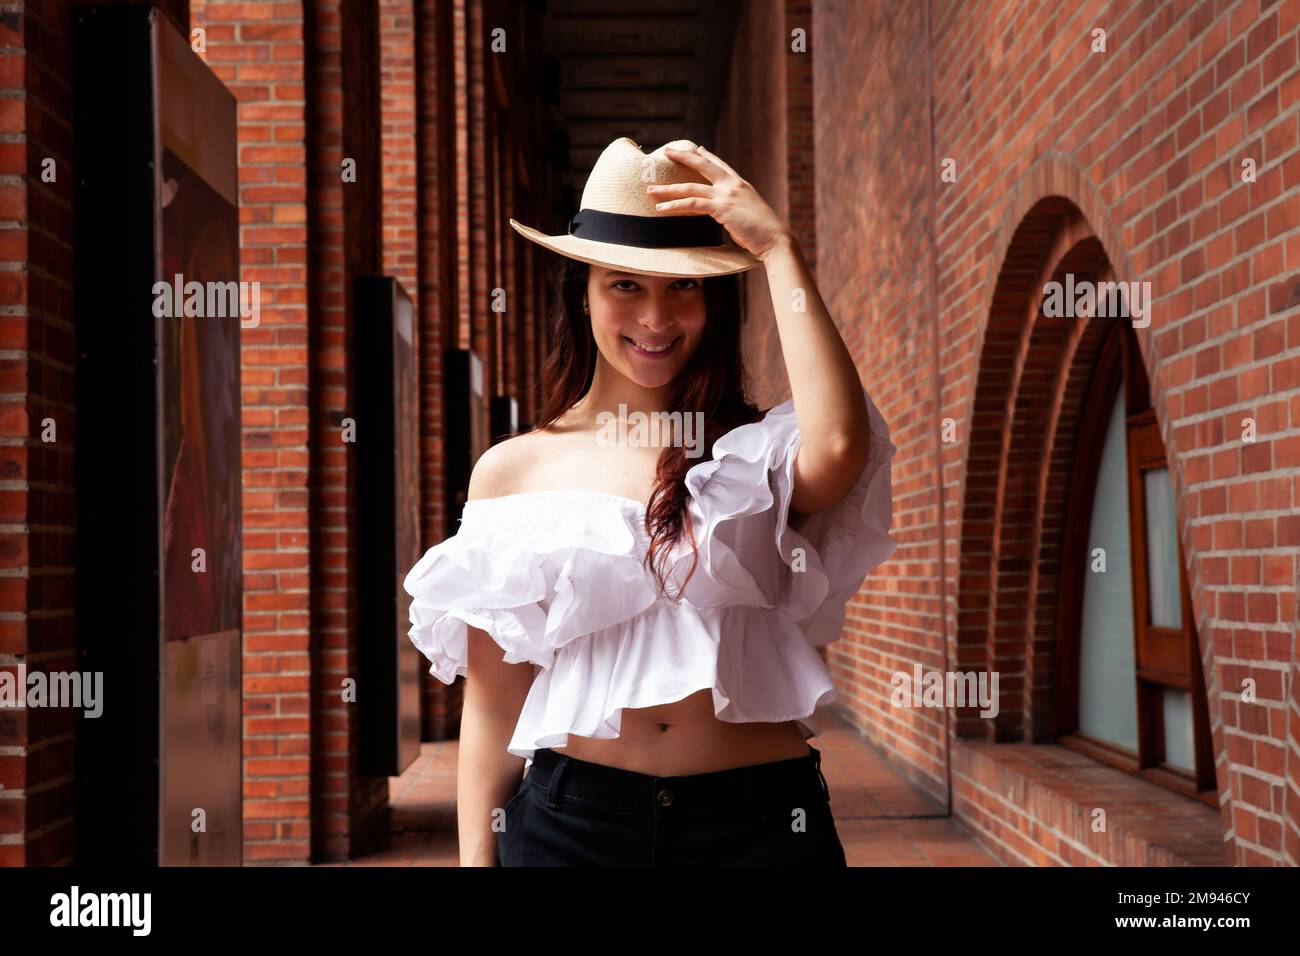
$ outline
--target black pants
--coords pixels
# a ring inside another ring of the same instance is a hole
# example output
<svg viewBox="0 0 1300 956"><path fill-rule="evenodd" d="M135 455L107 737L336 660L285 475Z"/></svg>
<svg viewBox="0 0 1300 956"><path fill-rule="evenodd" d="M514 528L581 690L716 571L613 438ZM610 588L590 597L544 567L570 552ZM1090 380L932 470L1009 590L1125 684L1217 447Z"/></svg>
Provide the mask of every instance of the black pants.
<svg viewBox="0 0 1300 956"><path fill-rule="evenodd" d="M518 791L505 806L505 827L497 835L498 860L501 866L847 866L829 806L829 789L820 770L820 752L810 746L806 756L703 773L660 777L576 759L549 748L538 749Z"/></svg>

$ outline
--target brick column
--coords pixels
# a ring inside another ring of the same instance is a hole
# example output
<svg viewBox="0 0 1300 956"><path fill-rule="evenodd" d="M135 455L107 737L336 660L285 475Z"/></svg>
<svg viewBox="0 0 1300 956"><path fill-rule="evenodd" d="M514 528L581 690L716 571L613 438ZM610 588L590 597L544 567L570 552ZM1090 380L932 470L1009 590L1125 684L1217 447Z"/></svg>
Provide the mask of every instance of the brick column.
<svg viewBox="0 0 1300 956"><path fill-rule="evenodd" d="M307 862L310 857L310 656L311 571L308 463L307 159L304 20L300 5L201 0L192 4L193 26L206 29L207 62L238 98L241 279L261 282L261 325L242 331L244 586L244 833L246 862Z"/></svg>
<svg viewBox="0 0 1300 956"><path fill-rule="evenodd" d="M328 0L307 5L309 261L309 359L312 384L310 424L313 629L313 753L316 773L312 789L313 858L338 861L366 849L387 800L387 779L357 776L357 710L341 694L344 681L357 675L358 621L356 603L356 445L344 440L344 419L355 417L353 290L354 276L381 271L382 179L379 126L378 37L378 0ZM355 182L343 179L344 161L355 161Z"/></svg>
<svg viewBox="0 0 1300 956"><path fill-rule="evenodd" d="M417 152L416 0L379 0L383 191L383 272L397 277L419 310L419 277L421 266L418 247L419 159Z"/></svg>
<svg viewBox="0 0 1300 956"><path fill-rule="evenodd" d="M0 174L0 350L0 473L5 483L0 495L0 569L0 669L11 672L24 663L29 670L75 671L73 529L75 513L73 449L75 438L71 207L75 181L72 153L68 7L61 4L26 4L0 21L0 131ZM72 862L73 836L75 712L64 707L39 710L0 710L0 865L57 865ZM55 170L54 182L42 181L46 168ZM46 421L56 429L50 441Z"/></svg>
<svg viewBox="0 0 1300 956"><path fill-rule="evenodd" d="M460 300L458 281L461 274L457 225L457 212L462 171L457 159L458 91L456 76L458 64L453 5L439 0L415 0L418 181L418 239L419 287L418 308L422 549L426 549L452 533L445 507L445 413L443 397L443 358L447 349L460 346L459 320ZM443 741L458 732L461 686L446 686L426 672L423 685L422 738Z"/></svg>

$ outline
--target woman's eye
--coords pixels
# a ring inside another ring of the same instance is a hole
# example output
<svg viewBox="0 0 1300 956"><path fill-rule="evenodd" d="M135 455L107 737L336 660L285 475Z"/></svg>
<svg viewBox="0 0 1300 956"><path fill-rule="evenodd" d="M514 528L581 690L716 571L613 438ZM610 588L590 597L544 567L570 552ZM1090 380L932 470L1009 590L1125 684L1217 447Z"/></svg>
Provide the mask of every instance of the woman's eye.
<svg viewBox="0 0 1300 956"><path fill-rule="evenodd" d="M635 281L624 279L614 281L610 287L621 291L633 292L639 291L640 287ZM702 287L698 279L683 279L672 283L675 288L683 290L692 290Z"/></svg>

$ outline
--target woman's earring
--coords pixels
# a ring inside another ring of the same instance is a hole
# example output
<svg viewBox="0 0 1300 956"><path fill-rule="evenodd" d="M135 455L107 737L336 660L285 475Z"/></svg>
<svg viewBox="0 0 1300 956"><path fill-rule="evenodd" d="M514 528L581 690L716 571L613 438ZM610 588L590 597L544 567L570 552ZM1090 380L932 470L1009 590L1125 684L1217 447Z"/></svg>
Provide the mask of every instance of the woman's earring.
<svg viewBox="0 0 1300 956"><path fill-rule="evenodd" d="M588 302L584 297L583 305L583 309L584 313L589 313L589 306Z"/></svg>

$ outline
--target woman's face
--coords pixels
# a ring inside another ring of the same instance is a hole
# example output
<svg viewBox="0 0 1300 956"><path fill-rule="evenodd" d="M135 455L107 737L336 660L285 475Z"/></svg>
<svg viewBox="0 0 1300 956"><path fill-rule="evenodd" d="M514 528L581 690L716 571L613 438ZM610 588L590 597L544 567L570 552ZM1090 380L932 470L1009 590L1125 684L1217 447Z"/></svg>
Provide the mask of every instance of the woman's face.
<svg viewBox="0 0 1300 956"><path fill-rule="evenodd" d="M706 319L703 279L691 277L662 277L610 269L593 264L590 269L587 291L593 334L600 352L611 366L629 379L646 388L655 388L670 382L685 366L701 339Z"/></svg>

